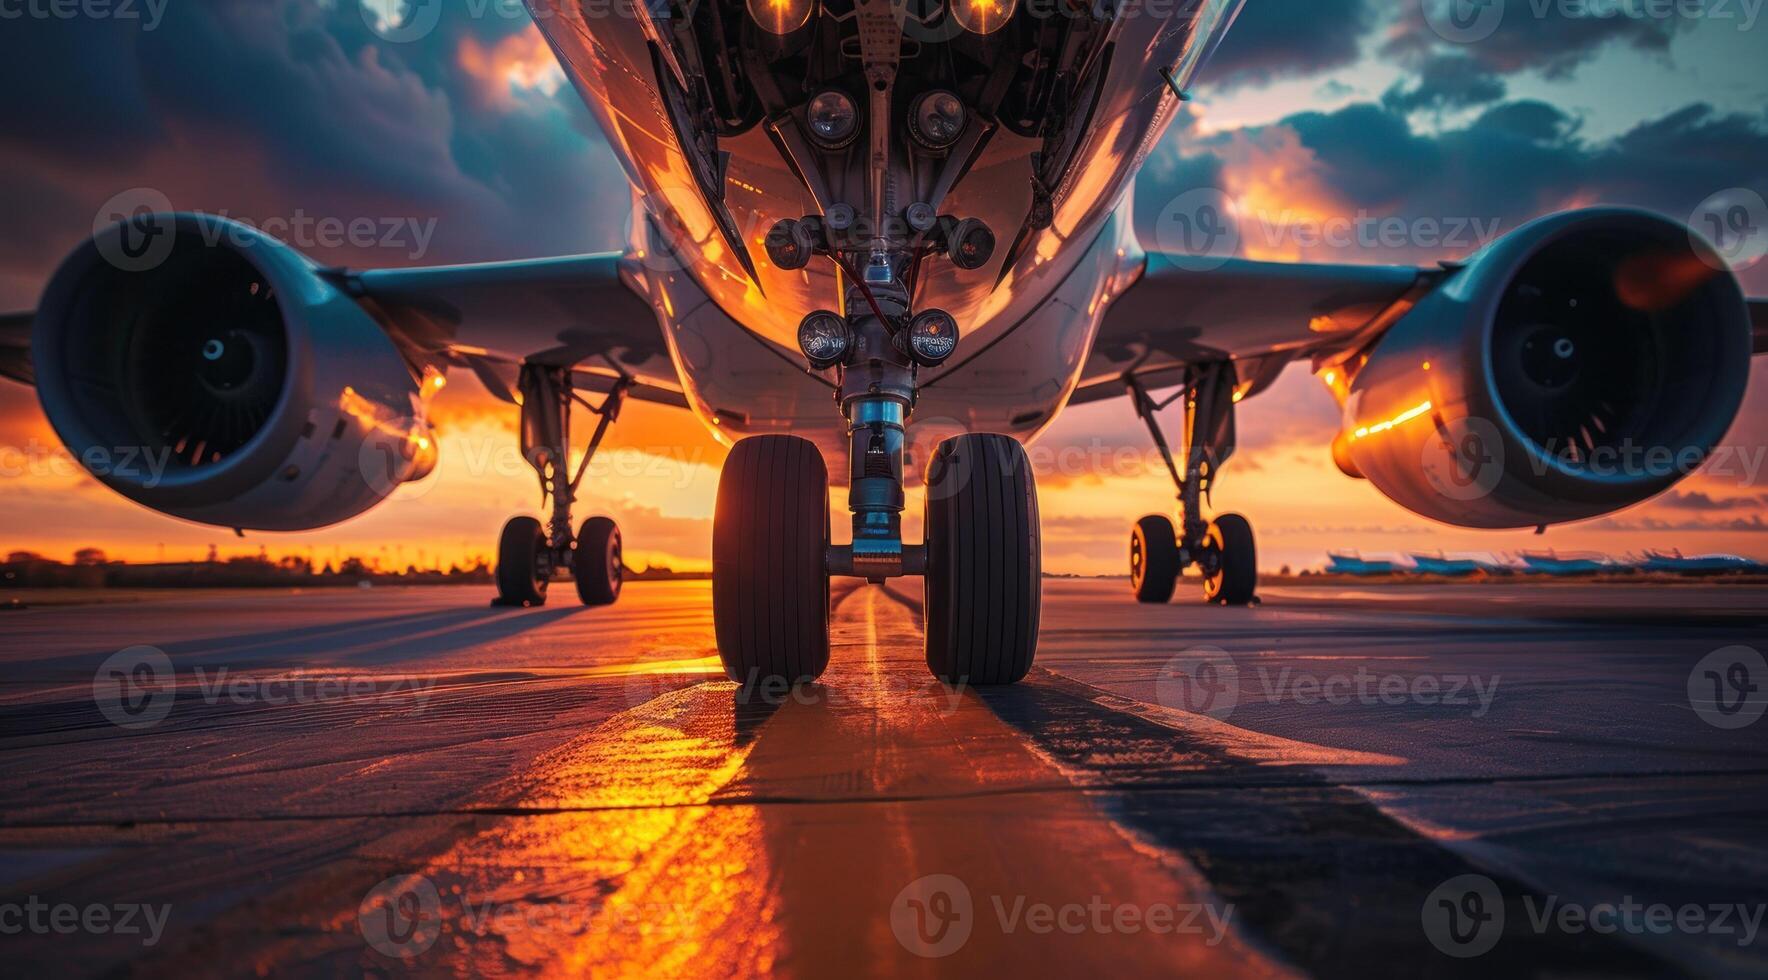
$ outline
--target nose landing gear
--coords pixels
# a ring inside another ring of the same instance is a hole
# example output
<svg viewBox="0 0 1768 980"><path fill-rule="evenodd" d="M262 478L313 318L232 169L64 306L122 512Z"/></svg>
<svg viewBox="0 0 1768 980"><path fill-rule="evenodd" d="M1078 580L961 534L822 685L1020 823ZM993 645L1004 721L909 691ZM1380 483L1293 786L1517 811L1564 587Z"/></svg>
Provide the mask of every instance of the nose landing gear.
<svg viewBox="0 0 1768 980"><path fill-rule="evenodd" d="M1131 583L1138 601L1149 605L1169 602L1184 569L1195 564L1203 574L1205 598L1212 603L1240 607L1256 602L1257 576L1256 540L1249 520L1237 514L1223 514L1211 522L1202 519L1202 503L1211 489L1215 475L1235 450L1234 400L1236 370L1230 361L1188 368L1181 392L1164 402L1156 402L1134 376L1125 380L1138 415L1146 424L1177 487L1183 528L1176 531L1171 520L1158 514L1142 518L1132 532L1130 546ZM1181 473L1155 414L1182 396L1185 401L1185 468Z"/></svg>
<svg viewBox="0 0 1768 980"><path fill-rule="evenodd" d="M587 606L609 605L617 600L622 587L624 567L622 541L618 526L608 517L591 517L573 537L571 510L581 480L613 421L617 418L632 382L619 379L600 405L592 405L573 390L569 367L528 363L521 368L519 387L522 395L521 446L523 454L539 475L543 500L551 499L551 518L545 527L534 517L518 516L506 523L500 539L495 577L498 594L493 605L521 607L543 605L556 569L571 568L580 601ZM575 403L600 417L576 474L568 470L570 413Z"/></svg>
<svg viewBox="0 0 1768 980"><path fill-rule="evenodd" d="M729 678L743 684L811 681L823 672L829 661L829 584L831 576L850 576L877 583L909 575L923 575L927 666L947 684L1013 684L1029 671L1037 644L1041 595L1041 554L1035 482L1024 447L1005 435L971 434L944 441L928 467L925 544L903 543L905 428L915 403L917 367L949 357L957 343L956 322L934 310L909 316L910 292L885 254L882 274L868 286L853 274L846 316L821 311L808 318L800 339L809 360L841 367L838 399L848 425L852 545L829 545L828 470L815 444L792 436L759 436L736 443L721 476L714 526L714 611L720 656Z"/></svg>

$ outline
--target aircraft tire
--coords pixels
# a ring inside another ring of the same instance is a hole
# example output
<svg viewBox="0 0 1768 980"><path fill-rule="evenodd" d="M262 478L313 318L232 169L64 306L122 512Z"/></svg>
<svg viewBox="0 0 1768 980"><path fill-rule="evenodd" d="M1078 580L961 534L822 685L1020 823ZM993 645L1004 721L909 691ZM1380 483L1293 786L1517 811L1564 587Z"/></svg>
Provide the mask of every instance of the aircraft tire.
<svg viewBox="0 0 1768 980"><path fill-rule="evenodd" d="M946 684L1004 685L1019 682L1031 668L1036 653L1041 607L1041 532L1035 481L1024 447L1006 435L970 434L941 443L927 471L926 564L924 583L927 664L934 675Z"/></svg>
<svg viewBox="0 0 1768 980"><path fill-rule="evenodd" d="M1172 599L1181 570L1180 557L1173 523L1169 518L1159 515L1151 515L1141 519L1132 531L1130 552L1131 566L1131 583L1138 601L1145 604L1164 604Z"/></svg>
<svg viewBox="0 0 1768 980"><path fill-rule="evenodd" d="M584 606L601 606L613 604L618 598L622 589L624 569L622 539L618 526L612 519L597 516L588 519L582 524L573 553L573 572L579 598Z"/></svg>
<svg viewBox="0 0 1768 980"><path fill-rule="evenodd" d="M1225 514L1212 521L1207 533L1206 547L1215 550L1219 556L1214 574L1205 577L1205 595L1210 602L1230 606L1246 606L1254 601L1257 583L1257 561L1255 537L1250 522L1238 514Z"/></svg>
<svg viewBox="0 0 1768 980"><path fill-rule="evenodd" d="M815 680L829 664L829 576L827 565L830 520L827 467L816 445L799 437L774 435L748 438L736 443L723 467L718 488L713 533L713 600L715 629L721 661L730 679L744 685L783 680L793 684Z"/></svg>
<svg viewBox="0 0 1768 980"><path fill-rule="evenodd" d="M520 516L510 519L504 526L500 538L495 576L498 592L498 604L509 606L539 606L545 604L547 588L551 575L551 563L546 535L539 521L532 517Z"/></svg>

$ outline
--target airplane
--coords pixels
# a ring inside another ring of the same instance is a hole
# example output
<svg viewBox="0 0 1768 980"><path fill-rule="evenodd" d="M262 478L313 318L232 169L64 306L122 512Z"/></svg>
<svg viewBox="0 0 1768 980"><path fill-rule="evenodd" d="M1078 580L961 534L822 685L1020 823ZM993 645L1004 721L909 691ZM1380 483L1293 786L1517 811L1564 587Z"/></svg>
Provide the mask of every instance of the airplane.
<svg viewBox="0 0 1768 980"><path fill-rule="evenodd" d="M636 212L626 247L612 253L438 268L323 267L273 238L215 215L139 211L102 226L55 271L36 311L0 320L0 372L35 385L44 412L71 453L121 495L167 515L226 528L289 531L325 527L363 512L437 463L428 405L451 371L469 371L519 414L521 447L538 475L547 519L511 518L497 547L498 602L532 607L567 568L583 604L610 604L621 593L622 535L606 517L572 526L582 471L570 469L574 405L598 416L583 458L589 460L630 398L686 408L731 449L716 491L712 588L717 649L732 680L810 681L828 665L830 578L922 578L928 667L944 681L1010 685L1031 669L1039 635L1041 552L1036 486L1024 448L1068 406L1126 396L1162 453L1176 489L1176 513L1144 517L1130 532L1130 581L1138 601L1163 604L1194 566L1210 603L1239 607L1256 599L1257 541L1245 516L1205 512L1236 445L1235 410L1293 364L1307 364L1343 407L1344 427L1330 449L1340 468L1424 518L1468 528L1543 527L1607 513L1664 492L1710 452L1736 416L1768 319L1699 231L1641 209L1597 207L1540 217L1464 260L1428 268L1274 263L1218 254L1219 209L1175 215L1180 242L1142 242L1129 218L1134 176L1167 130L1240 10L1242 0L1193 0L1171 5L1000 0L651 0L647 4L526 0L535 23L613 147ZM853 544L832 545L829 490L844 468ZM902 539L905 486L926 485L924 542ZM1615 463L1638 445L1684 454L1675 468ZM1183 428L1169 441L1157 412L1182 400ZM136 458L149 453L170 462L157 477Z"/></svg>

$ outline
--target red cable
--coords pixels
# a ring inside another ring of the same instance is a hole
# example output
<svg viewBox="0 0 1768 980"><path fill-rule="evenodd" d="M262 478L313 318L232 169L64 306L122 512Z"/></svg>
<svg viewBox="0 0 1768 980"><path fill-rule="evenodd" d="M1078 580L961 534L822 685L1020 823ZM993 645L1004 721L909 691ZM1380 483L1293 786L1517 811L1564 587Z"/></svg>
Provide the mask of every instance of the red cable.
<svg viewBox="0 0 1768 980"><path fill-rule="evenodd" d="M880 321L882 325L894 332L892 321L885 316L869 287L862 278L856 275L848 265L837 253L830 251L830 258L838 267L860 290L874 314Z"/></svg>

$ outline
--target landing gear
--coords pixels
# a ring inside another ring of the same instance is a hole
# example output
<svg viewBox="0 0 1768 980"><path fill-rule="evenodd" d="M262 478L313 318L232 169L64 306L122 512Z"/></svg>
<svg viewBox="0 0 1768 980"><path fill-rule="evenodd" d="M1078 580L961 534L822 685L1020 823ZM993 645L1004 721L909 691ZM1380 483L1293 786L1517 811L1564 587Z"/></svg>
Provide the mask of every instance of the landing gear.
<svg viewBox="0 0 1768 980"><path fill-rule="evenodd" d="M620 530L611 519L599 516L585 521L579 534L572 536L571 507L584 474L612 423L616 420L632 382L621 378L598 406L592 404L573 391L569 367L528 363L522 367L519 384L522 396L521 442L523 454L539 475L543 500L551 498L551 518L544 528L535 517L515 517L506 524L500 540L495 577L498 591L494 606L537 606L545 604L549 584L557 568L572 568L580 601L590 607L616 602L622 585L624 567ZM570 413L573 405L580 405L601 417L576 474L568 473Z"/></svg>
<svg viewBox="0 0 1768 980"><path fill-rule="evenodd" d="M938 246L922 243L915 251L869 246L863 276L841 256L851 251L823 238L824 221L783 222L769 237L771 257L782 267L802 268L812 253L831 256L850 284L845 315L816 310L800 324L799 343L814 370L840 369L837 401L848 424L849 505L852 513L852 545L829 546L828 472L817 447L799 438L759 436L737 442L721 476L714 530L714 612L720 657L730 678L743 684L809 681L822 674L829 661L828 604L830 576L850 576L878 584L903 576L924 575L927 666L948 684L1012 684L1027 675L1036 652L1041 600L1041 548L1036 490L1027 455L1018 442L1002 435L966 435L943 443L928 466L925 545L903 542L905 426L916 402L918 368L936 366L952 355L960 341L957 321L937 309L911 313L915 269L932 248L965 249L958 221Z"/></svg>
<svg viewBox="0 0 1768 980"><path fill-rule="evenodd" d="M941 444L928 470L927 483L924 601L927 664L935 676L947 684L1000 685L1015 683L1028 674L1036 651L1041 607L1041 556L1038 502L1028 457L1019 442L1000 434L958 436Z"/></svg>
<svg viewBox="0 0 1768 980"><path fill-rule="evenodd" d="M779 681L798 683L813 680L825 671L829 658L829 576L827 564L830 525L827 469L818 448L805 439L789 436L763 436L738 441L727 460L718 487L713 540L713 596L715 628L721 660L729 679L745 685Z"/></svg>
<svg viewBox="0 0 1768 980"><path fill-rule="evenodd" d="M1155 402L1134 376L1126 380L1138 415L1144 420L1178 489L1182 528L1176 531L1171 520L1159 515L1142 518L1132 533L1130 547L1131 582L1139 602L1155 604L1169 602L1183 569L1195 564L1203 574L1205 598L1212 603L1239 607L1256 602L1257 566L1255 537L1249 521L1237 514L1227 514L1207 523L1200 514L1215 477L1235 449L1234 400L1236 373L1231 361L1189 367L1181 392L1165 402ZM1180 397L1185 399L1185 468L1181 473L1155 415Z"/></svg>

